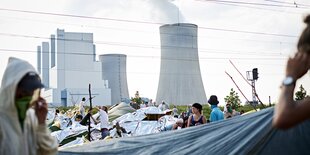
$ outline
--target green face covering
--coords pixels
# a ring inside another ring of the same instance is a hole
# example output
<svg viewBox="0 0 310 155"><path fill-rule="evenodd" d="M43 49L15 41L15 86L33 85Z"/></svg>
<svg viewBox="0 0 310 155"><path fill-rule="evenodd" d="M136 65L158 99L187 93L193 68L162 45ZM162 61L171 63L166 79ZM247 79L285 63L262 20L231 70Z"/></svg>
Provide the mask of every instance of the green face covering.
<svg viewBox="0 0 310 155"><path fill-rule="evenodd" d="M26 112L29 106L29 102L30 102L32 98L31 96L27 96L16 100L15 104L17 109L20 123L22 128L23 128L23 123L25 119L26 115Z"/></svg>
<svg viewBox="0 0 310 155"><path fill-rule="evenodd" d="M232 109L233 108L229 107L227 109L229 113L232 113Z"/></svg>

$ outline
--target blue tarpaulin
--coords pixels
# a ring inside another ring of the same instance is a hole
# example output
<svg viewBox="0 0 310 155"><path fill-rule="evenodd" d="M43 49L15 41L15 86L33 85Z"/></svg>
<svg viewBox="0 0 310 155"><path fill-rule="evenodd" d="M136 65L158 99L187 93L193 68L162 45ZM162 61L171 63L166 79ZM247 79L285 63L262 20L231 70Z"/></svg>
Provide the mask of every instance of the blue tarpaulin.
<svg viewBox="0 0 310 155"><path fill-rule="evenodd" d="M70 155L77 154L81 155L108 154L161 154L223 154L261 154L265 155L272 154L276 155L279 154L291 154L295 155L300 154L310 154L310 120L302 123L288 130L278 130L271 127L274 108L269 108L260 111L242 116L237 116L230 119L202 125L178 130L140 136L120 138L108 140L102 140L88 143L78 146L67 148L59 151L59 155Z"/></svg>

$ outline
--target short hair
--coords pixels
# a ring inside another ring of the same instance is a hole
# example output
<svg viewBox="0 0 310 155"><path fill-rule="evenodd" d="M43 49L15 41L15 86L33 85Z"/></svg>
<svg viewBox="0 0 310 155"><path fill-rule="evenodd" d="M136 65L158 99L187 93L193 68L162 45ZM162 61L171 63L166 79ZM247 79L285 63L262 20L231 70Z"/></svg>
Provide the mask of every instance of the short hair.
<svg viewBox="0 0 310 155"><path fill-rule="evenodd" d="M82 120L83 116L79 114L80 115L78 115L75 117Z"/></svg>
<svg viewBox="0 0 310 155"><path fill-rule="evenodd" d="M108 108L105 106L100 107L103 109L101 110L105 110L103 111L108 112Z"/></svg>
<svg viewBox="0 0 310 155"><path fill-rule="evenodd" d="M202 105L199 103L195 103L191 106L197 108L200 113L201 113L202 109Z"/></svg>

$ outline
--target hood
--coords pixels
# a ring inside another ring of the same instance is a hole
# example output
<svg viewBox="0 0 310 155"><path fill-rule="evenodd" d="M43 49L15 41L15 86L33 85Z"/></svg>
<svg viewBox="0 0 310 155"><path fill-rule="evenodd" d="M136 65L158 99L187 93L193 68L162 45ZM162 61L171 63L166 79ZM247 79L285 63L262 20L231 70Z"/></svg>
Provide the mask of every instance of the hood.
<svg viewBox="0 0 310 155"><path fill-rule="evenodd" d="M8 61L8 64L4 72L1 85L0 94L0 113L4 113L12 117L17 117L17 111L14 103L15 101L15 93L17 86L19 82L27 73L32 72L36 73L38 74L35 69L31 64L26 61L17 58L11 57L10 57Z"/></svg>

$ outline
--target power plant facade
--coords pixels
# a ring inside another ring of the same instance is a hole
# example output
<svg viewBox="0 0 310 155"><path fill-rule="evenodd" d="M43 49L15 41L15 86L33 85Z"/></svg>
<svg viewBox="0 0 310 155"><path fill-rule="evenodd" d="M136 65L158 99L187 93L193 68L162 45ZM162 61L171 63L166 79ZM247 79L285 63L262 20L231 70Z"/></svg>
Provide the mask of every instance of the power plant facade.
<svg viewBox="0 0 310 155"><path fill-rule="evenodd" d="M99 60L101 61L102 65L102 76L104 80L109 80L108 84L110 89L111 87L111 95L112 93L111 100L112 104L116 104L127 99L129 99L129 94L127 82L126 65L126 55L120 54L105 54L99 56Z"/></svg>
<svg viewBox="0 0 310 155"><path fill-rule="evenodd" d="M157 102L165 101L167 103L177 105L186 105L191 104L197 102L203 104L207 103L207 100L201 76L198 53L197 40L197 25L193 24L185 23L179 23L175 24L168 24L160 26L161 53L161 61L159 82L158 87L156 99Z"/></svg>
<svg viewBox="0 0 310 155"><path fill-rule="evenodd" d="M86 105L89 105L89 84L91 84L92 100L93 105L111 105L111 89L107 85L108 81L102 78L102 63L95 60L96 54L95 46L93 43L93 33L86 33L66 32L63 30L57 29L57 35L51 35L50 42L43 42L42 45L37 47L38 65L38 70L41 75L45 88L42 94L47 101L55 106L73 106L79 103L84 96L86 99Z"/></svg>

